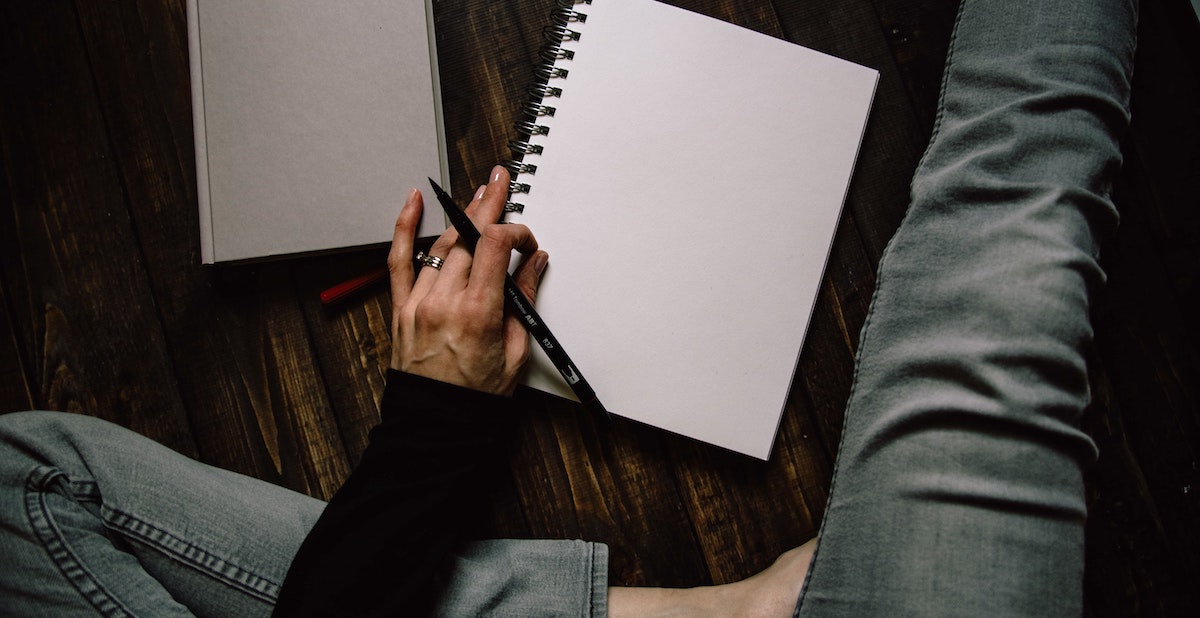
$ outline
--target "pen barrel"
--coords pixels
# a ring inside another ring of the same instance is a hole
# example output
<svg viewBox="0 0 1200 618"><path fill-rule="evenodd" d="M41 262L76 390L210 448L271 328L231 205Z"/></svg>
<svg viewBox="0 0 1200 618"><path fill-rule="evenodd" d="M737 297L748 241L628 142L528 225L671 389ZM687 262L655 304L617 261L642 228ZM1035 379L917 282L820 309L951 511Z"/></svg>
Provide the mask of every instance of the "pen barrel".
<svg viewBox="0 0 1200 618"><path fill-rule="evenodd" d="M596 399L596 395L551 331L546 326L528 298L521 292L510 275L506 277L505 292L509 306L517 315L530 335L545 352L575 394L584 402Z"/></svg>
<svg viewBox="0 0 1200 618"><path fill-rule="evenodd" d="M587 409L603 413L607 418L608 412L599 401L595 393L545 324L527 297L520 291L511 275L506 275L504 290L508 305L515 312L527 331L544 351L576 395ZM472 254L481 235L465 212L457 207L452 198L434 181L430 179L431 186L451 223L458 232L460 239Z"/></svg>

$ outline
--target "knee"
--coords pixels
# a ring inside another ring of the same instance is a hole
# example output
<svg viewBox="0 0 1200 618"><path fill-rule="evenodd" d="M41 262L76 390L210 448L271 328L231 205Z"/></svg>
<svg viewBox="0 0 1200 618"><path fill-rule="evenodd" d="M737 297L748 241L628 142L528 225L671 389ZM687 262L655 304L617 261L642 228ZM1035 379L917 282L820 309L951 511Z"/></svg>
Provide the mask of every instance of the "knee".
<svg viewBox="0 0 1200 618"><path fill-rule="evenodd" d="M85 430L86 425L102 421L79 414L52 411L34 410L0 414L0 443L6 444L23 442L49 435L60 434L66 431L76 431Z"/></svg>
<svg viewBox="0 0 1200 618"><path fill-rule="evenodd" d="M0 466L5 468L32 460L42 463L57 459L63 452L75 452L80 439L100 431L107 422L80 414L48 411L24 411L0 414Z"/></svg>

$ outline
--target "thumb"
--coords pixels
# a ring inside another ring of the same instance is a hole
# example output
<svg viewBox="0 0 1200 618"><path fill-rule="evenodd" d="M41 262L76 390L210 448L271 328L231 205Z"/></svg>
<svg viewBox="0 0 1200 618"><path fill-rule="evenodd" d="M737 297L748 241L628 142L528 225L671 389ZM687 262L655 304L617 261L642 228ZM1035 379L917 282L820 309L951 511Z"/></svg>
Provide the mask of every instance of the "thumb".
<svg viewBox="0 0 1200 618"><path fill-rule="evenodd" d="M520 368L527 362L530 352L530 337L525 330L520 319L511 312L507 312L503 327L506 351L509 358L509 365L514 368ZM536 251L535 253L522 260L513 274L513 279L520 291L532 302L536 301L537 288L542 274L548 262L548 254L543 251Z"/></svg>

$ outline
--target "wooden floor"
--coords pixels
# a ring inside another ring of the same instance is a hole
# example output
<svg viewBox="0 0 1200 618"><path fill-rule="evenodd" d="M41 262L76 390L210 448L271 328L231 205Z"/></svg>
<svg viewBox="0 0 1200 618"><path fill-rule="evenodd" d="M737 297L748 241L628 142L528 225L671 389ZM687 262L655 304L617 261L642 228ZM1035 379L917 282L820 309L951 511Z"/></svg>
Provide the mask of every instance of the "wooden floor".
<svg viewBox="0 0 1200 618"><path fill-rule="evenodd" d="M37 407L91 414L131 427L190 456L324 498L347 476L374 421L388 354L386 292L381 289L330 311L319 305L317 291L382 259L380 252L233 268L201 268L199 250L184 0L0 2L0 412ZM954 0L693 0L678 4L879 69L882 74L875 109L773 457L766 465L660 432L630 425L599 426L571 408L525 394L532 410L511 450L509 479L497 489L488 534L592 539L611 543L614 583L689 586L740 579L766 566L777 554L813 536L824 508L858 334L874 282L875 263L906 207L907 183L928 135L955 5ZM1085 420L1102 453L1088 480L1087 602L1089 615L1200 615L1194 586L1200 578L1200 38L1188 0L1144 0L1127 163L1115 192L1124 223L1103 257L1111 279L1095 308L1097 343L1092 359L1095 402ZM484 181L492 164L504 159L552 0L499 2L435 1L453 189L461 195Z"/></svg>

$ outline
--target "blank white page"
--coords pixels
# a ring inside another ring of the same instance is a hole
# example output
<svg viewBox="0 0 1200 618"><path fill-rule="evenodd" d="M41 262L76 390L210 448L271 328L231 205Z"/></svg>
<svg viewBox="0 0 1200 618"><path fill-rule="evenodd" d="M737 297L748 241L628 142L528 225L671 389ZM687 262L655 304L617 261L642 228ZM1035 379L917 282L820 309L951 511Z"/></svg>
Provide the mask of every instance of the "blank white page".
<svg viewBox="0 0 1200 618"><path fill-rule="evenodd" d="M551 83L564 93L544 101L557 112L538 120L550 133L530 139L545 152L523 158L537 170L517 179L532 186L528 195L513 195L526 209L509 220L529 225L550 257L536 307L610 412L762 459L768 458L794 373L873 97L878 72L774 38L650 0L596 0L592 6L578 5L587 22L570 26L581 33L580 40L562 45L576 56L557 63L570 74ZM539 348L535 352L527 382L537 388L571 398L571 392Z"/></svg>

